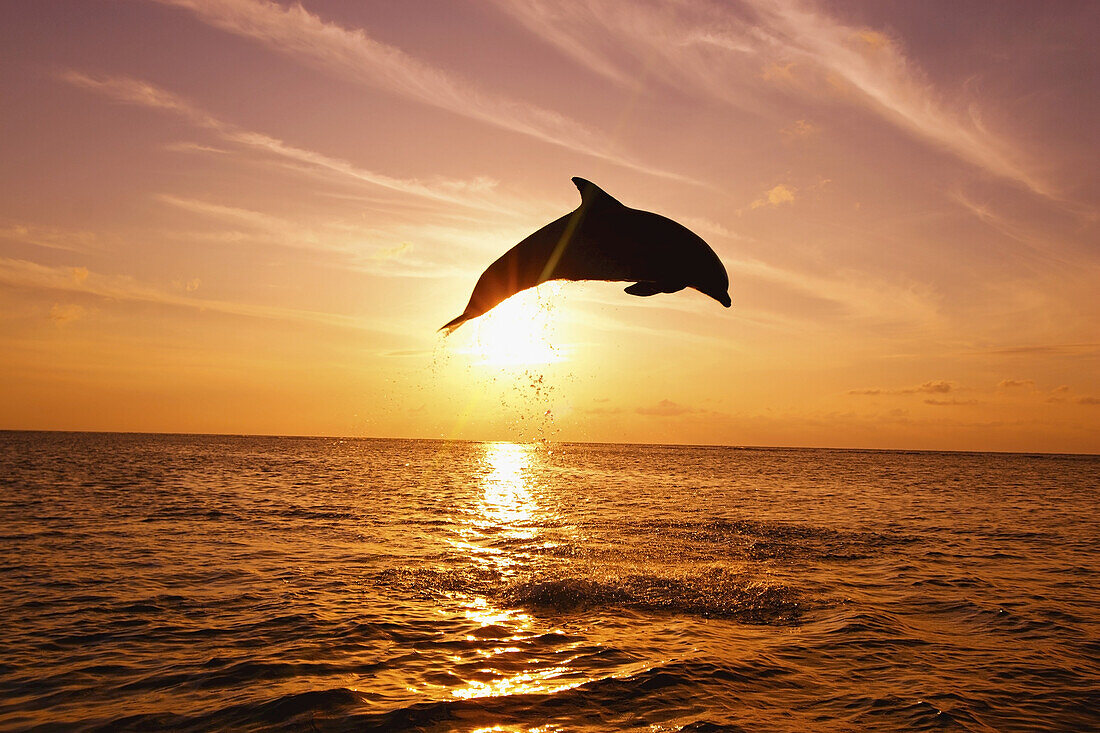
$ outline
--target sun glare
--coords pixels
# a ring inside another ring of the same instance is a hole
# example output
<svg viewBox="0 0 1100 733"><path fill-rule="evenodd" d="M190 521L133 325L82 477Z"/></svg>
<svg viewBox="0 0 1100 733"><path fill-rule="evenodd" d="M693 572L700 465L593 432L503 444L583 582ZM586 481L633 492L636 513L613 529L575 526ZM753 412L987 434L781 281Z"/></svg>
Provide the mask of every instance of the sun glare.
<svg viewBox="0 0 1100 733"><path fill-rule="evenodd" d="M469 350L479 363L492 366L517 366L552 363L566 359L564 349L558 340L559 335L552 304L561 289L561 284L551 282L516 294L473 322L473 334Z"/></svg>

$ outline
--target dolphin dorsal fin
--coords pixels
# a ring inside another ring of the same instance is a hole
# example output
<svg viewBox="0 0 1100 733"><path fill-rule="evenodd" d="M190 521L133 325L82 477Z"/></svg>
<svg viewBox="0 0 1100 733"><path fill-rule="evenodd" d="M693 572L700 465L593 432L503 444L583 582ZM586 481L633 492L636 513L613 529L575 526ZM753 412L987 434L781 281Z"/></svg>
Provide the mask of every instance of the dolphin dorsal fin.
<svg viewBox="0 0 1100 733"><path fill-rule="evenodd" d="M580 192L582 199L582 203L591 206L597 204L611 204L622 206L620 202L595 184L581 177L572 177L572 181Z"/></svg>

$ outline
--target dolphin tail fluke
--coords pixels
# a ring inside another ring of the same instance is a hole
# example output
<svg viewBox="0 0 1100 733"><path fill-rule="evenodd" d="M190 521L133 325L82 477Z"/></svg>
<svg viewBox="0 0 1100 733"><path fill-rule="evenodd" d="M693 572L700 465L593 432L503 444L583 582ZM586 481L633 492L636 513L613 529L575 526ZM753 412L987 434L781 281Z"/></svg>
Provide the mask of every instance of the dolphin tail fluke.
<svg viewBox="0 0 1100 733"><path fill-rule="evenodd" d="M448 335L469 319L469 317L465 312L440 328L439 331L445 331Z"/></svg>

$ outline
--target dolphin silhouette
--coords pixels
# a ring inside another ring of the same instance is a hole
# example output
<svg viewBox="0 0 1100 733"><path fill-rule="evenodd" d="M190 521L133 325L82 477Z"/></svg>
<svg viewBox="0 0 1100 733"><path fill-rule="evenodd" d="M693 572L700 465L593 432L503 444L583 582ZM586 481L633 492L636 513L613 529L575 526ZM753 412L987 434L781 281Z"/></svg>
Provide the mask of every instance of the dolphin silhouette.
<svg viewBox="0 0 1100 733"><path fill-rule="evenodd" d="M510 249L488 267L480 277L463 313L439 329L451 332L463 323L484 314L511 295L550 280L589 280L634 282L624 292L637 296L671 293L691 287L730 307L728 276L719 258L705 241L685 227L661 215L627 207L592 183L575 176L572 180L580 192L582 200L578 208L541 228Z"/></svg>

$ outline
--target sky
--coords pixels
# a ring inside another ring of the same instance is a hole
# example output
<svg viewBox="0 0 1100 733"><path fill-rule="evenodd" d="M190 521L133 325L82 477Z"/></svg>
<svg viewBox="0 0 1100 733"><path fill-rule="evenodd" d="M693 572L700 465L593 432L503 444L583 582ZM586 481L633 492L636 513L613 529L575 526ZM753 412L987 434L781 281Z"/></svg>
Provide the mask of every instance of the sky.
<svg viewBox="0 0 1100 733"><path fill-rule="evenodd" d="M399 3L329 0L43 0L0 3L0 428L1100 453L1100 60L1100 3L731 0L405 0ZM732 309L693 290L643 299L622 293L623 283L549 283L516 296L447 337L436 330L461 312L481 271L515 242L579 204L570 176L589 178L628 206L661 213L691 228L712 246L730 273Z"/></svg>

